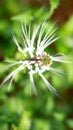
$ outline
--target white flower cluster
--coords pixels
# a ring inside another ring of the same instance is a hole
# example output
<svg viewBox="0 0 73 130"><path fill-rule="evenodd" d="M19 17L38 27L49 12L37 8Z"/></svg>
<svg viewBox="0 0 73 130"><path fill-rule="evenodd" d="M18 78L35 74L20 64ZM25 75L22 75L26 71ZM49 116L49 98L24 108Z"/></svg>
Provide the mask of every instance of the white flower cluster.
<svg viewBox="0 0 73 130"><path fill-rule="evenodd" d="M45 78L43 73L46 71L50 71L57 74L61 74L59 73L61 72L56 69L50 66L55 62L65 62L66 64L67 60L67 57L61 54L57 54L54 56L51 55L46 53L45 51L45 47L46 48L58 39L60 38L58 37L56 37L56 33L55 33L57 29L58 28L54 29L52 28L54 28L54 24L50 27L47 29L48 30L46 33L46 31L47 26L46 22L44 22L40 25L38 25L34 26L32 33L31 31L31 27L30 24L28 28L27 29L26 25L22 26L23 42L23 46L25 47L21 47L16 38L13 34L13 38L14 42L15 43L17 47L19 52L21 52L24 56L25 58L28 52L29 57L24 60L10 62L10 64L8 68L18 65L20 66L18 67L13 71L9 74L7 76L3 81L1 85L1 86L7 81L10 79L9 87L10 87L13 80L17 73L18 73L22 70L26 68L28 69L28 73L30 78L31 86L34 91L34 92L37 96L37 92L34 82L34 77L33 77L35 73L38 73L39 75L42 79L51 92L56 94L57 96L57 92L55 88L53 88L53 86L48 82L46 78Z"/></svg>

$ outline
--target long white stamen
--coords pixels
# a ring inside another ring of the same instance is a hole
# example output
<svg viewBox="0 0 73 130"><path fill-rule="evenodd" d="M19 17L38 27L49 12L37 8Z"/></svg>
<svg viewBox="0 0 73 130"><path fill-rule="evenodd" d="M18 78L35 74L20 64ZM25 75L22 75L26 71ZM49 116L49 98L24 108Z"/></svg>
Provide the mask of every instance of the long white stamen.
<svg viewBox="0 0 73 130"><path fill-rule="evenodd" d="M44 40L41 42L39 48L37 48L37 52L36 53L37 55L40 54L40 50L42 53L44 49L47 44L51 42L51 41L55 36L55 34L51 36L48 40L49 41L44 41Z"/></svg>
<svg viewBox="0 0 73 130"><path fill-rule="evenodd" d="M61 71L57 69L50 67L49 66L49 71L50 71L60 77L63 77L65 74Z"/></svg>
<svg viewBox="0 0 73 130"><path fill-rule="evenodd" d="M24 52L25 48L29 47L28 46L25 39L23 35L22 36L22 42L24 49L23 50Z"/></svg>
<svg viewBox="0 0 73 130"><path fill-rule="evenodd" d="M23 25L22 25L22 29L27 44L27 48L24 49L24 52L28 51L31 57L33 57L33 47L31 47L31 40L29 39L29 34L27 35L27 30L26 30L26 26L24 31ZM30 33L30 30L29 30L29 33ZM26 30L26 31L25 30Z"/></svg>
<svg viewBox="0 0 73 130"><path fill-rule="evenodd" d="M14 75L18 72L24 69L26 66L21 65L20 67L19 67L15 70L9 74L8 73L8 77L7 75L6 77L3 81L1 85L1 86L6 82Z"/></svg>
<svg viewBox="0 0 73 130"><path fill-rule="evenodd" d="M8 91L9 91L13 80L17 73L24 69L26 66L24 66L20 71L20 69L14 73L11 79L8 87Z"/></svg>
<svg viewBox="0 0 73 130"><path fill-rule="evenodd" d="M22 64L24 62L22 61L16 61L18 62L14 61L16 62L13 61L15 63L8 65L6 65L3 69L2 67L1 71L5 71L16 65ZM9 63L12 62L12 61L5 61Z"/></svg>
<svg viewBox="0 0 73 130"><path fill-rule="evenodd" d="M24 55L25 55L24 52L19 45L19 44L15 36L13 36L14 43L15 43L18 48L18 51L22 53Z"/></svg>
<svg viewBox="0 0 73 130"><path fill-rule="evenodd" d="M31 86L34 91L34 92L36 95L37 96L38 96L36 88L34 82L32 70L29 72L30 79L31 85Z"/></svg>
<svg viewBox="0 0 73 130"><path fill-rule="evenodd" d="M51 57L52 61L64 63L72 63L72 61L70 61L70 59L65 56L62 56L54 57L53 56Z"/></svg>
<svg viewBox="0 0 73 130"><path fill-rule="evenodd" d="M28 48L30 45L30 41L29 43L30 39L28 39L27 31L24 31L27 29L24 30L23 24L22 26L22 31L26 41Z"/></svg>
<svg viewBox="0 0 73 130"><path fill-rule="evenodd" d="M31 29L31 24L29 24L28 35L28 36L31 41L31 32L30 27Z"/></svg>
<svg viewBox="0 0 73 130"><path fill-rule="evenodd" d="M44 45L41 45L41 47L43 47L43 48L48 44L48 47L52 43L51 41L54 39L55 36L55 34L52 35L47 41L45 41ZM50 43L51 42L51 43Z"/></svg>
<svg viewBox="0 0 73 130"><path fill-rule="evenodd" d="M46 48L51 44L60 38L61 37L57 37L55 38L49 42L46 43L43 48L45 49Z"/></svg>
<svg viewBox="0 0 73 130"><path fill-rule="evenodd" d="M60 37L53 38L55 37L55 34L53 34L48 40L45 44L43 40L44 45L41 44L39 47L38 49L37 47L36 55L42 54L45 48L46 48L51 44L60 38Z"/></svg>
<svg viewBox="0 0 73 130"><path fill-rule="evenodd" d="M44 38L44 39L48 37L51 31L54 27L56 23L55 21L55 23L51 25L46 34ZM58 29L56 28L55 30L54 28L54 32Z"/></svg>
<svg viewBox="0 0 73 130"><path fill-rule="evenodd" d="M16 75L13 75L8 86L8 91L9 91L13 80L15 76Z"/></svg>
<svg viewBox="0 0 73 130"><path fill-rule="evenodd" d="M37 43L37 50L39 48L42 36L45 30L47 24L43 22L42 26L41 26L39 35ZM46 24L46 25L45 26L45 24Z"/></svg>
<svg viewBox="0 0 73 130"><path fill-rule="evenodd" d="M31 40L31 47L33 47L33 45L35 42L34 41L38 32L40 26L34 26L33 32Z"/></svg>
<svg viewBox="0 0 73 130"><path fill-rule="evenodd" d="M46 35L40 44L40 46L46 44L44 43L49 42L50 39L53 35L53 38L56 34L55 33L57 29L57 28L53 30L46 38Z"/></svg>
<svg viewBox="0 0 73 130"><path fill-rule="evenodd" d="M47 87L52 93L57 95L58 96L57 90L54 88L53 87L46 79L43 75L43 74L39 72L39 74L42 79L46 85Z"/></svg>

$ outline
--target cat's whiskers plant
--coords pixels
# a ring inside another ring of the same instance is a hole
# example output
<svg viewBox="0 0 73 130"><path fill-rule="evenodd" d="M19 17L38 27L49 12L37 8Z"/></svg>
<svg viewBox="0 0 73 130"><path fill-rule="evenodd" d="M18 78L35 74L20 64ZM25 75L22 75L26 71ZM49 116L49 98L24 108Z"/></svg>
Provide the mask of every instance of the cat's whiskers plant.
<svg viewBox="0 0 73 130"><path fill-rule="evenodd" d="M38 73L38 74L44 82L48 88L51 92L56 94L57 95L58 95L56 89L48 82L46 78L45 78L43 73L46 71L50 71L58 75L63 74L58 70L56 69L51 66L54 62L60 62L67 63L68 61L66 56L61 54L53 56L49 54L46 51L45 53L45 48L47 48L47 47L61 37L56 37L56 33L55 33L57 29L58 28L54 29L52 28L54 28L54 24L49 28L47 32L46 31L47 26L46 22L43 22L42 25L38 25L34 26L32 33L31 31L31 27L30 24L27 30L26 24L24 27L22 24L22 30L23 46L25 47L21 47L18 41L14 35L13 36L13 40L17 47L19 52L23 54L25 60L13 61L13 62L8 61L9 64L10 62L10 64L7 69L13 67L13 66L17 66L17 68L9 74L7 76L3 81L1 85L1 86L10 79L9 88L10 88L12 82L17 73L18 73L24 69L26 68L28 69L29 79L30 77L31 86L37 96L37 92L34 82L34 74ZM45 31L46 33L45 35Z"/></svg>

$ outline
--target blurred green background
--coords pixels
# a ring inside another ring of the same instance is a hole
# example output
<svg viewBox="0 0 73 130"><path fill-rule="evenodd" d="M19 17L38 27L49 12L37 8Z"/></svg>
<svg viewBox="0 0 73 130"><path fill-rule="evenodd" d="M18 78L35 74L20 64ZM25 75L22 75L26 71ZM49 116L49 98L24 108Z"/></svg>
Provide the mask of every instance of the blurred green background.
<svg viewBox="0 0 73 130"><path fill-rule="evenodd" d="M29 90L30 85L29 78L27 73L26 70L18 75L17 76L12 83L10 91L7 91L8 84L9 82L6 83L0 90L0 130L55 130L72 130L73 128L73 65L71 64L64 64L62 67L64 70L66 74L64 78L60 78L50 73L51 74L47 73L45 75L47 79L49 79L50 83L57 89L62 98L62 99L52 95L47 89L46 87L38 76L35 77L35 82L39 97L37 98L34 94L30 95L30 88ZM14 33L20 40L21 32L21 22L22 24L25 20L25 16L26 17L26 21L27 25L27 27L30 22L33 24L37 23L41 23L44 19L46 16L46 19L52 21L50 22L55 22L57 19L57 25L55 25L59 27L58 35L63 35L63 37L54 43L51 47L46 50L52 54L57 53L64 53L67 55L73 56L73 1L71 0L18 0L0 0L0 84L4 78L8 73L11 70L4 72L6 71L2 71L5 65L1 62L7 58L12 59L18 59L21 57L19 53L18 54L17 49L15 45L12 40L12 33ZM59 63L58 65L57 63L56 68L60 68Z"/></svg>

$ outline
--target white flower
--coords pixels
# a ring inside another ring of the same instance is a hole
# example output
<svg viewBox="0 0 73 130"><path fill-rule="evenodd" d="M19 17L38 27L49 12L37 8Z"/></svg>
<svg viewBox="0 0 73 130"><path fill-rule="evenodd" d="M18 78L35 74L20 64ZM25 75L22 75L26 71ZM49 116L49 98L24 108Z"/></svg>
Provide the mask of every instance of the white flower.
<svg viewBox="0 0 73 130"><path fill-rule="evenodd" d="M46 85L51 92L56 94L57 95L58 95L56 89L48 82L46 78L45 78L43 73L46 71L50 71L56 74L60 75L61 72L60 71L56 69L51 66L54 62L60 62L67 63L68 61L67 62L68 58L65 55L61 54L60 54L53 56L49 54L48 55L46 51L45 53L45 48L47 48L47 47L58 39L60 38L58 37L56 37L56 33L55 33L57 29L54 29L53 31L54 24L50 27L49 27L47 32L45 35L46 28L48 27L45 21L44 23L43 21L42 25L40 25L34 26L33 31L34 32L31 32L31 28L30 24L28 30L25 24L25 26L22 25L22 32L23 46L25 47L21 47L16 38L13 34L13 38L14 42L15 43L17 47L19 52L21 52L24 56L25 57L26 57L28 52L28 58L25 59L27 60L15 61L8 61L9 64L10 62L10 64L7 69L11 68L11 67L19 65L20 66L9 74L7 76L3 81L1 85L1 86L10 79L9 88L10 88L12 82L17 73L18 73L22 70L26 68L28 69L29 79L30 77L31 86L37 96L37 91L34 83L34 79L33 77L35 73L38 73L39 75Z"/></svg>

